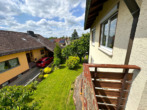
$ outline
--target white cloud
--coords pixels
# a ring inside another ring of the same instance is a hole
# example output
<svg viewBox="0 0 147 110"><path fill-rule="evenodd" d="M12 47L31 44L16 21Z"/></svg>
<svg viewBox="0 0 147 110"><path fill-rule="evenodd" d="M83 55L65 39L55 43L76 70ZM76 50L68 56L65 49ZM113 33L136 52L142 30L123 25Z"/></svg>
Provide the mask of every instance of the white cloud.
<svg viewBox="0 0 147 110"><path fill-rule="evenodd" d="M19 1L11 0L0 0L0 15L2 15L9 16L7 15L11 16L20 14L21 12L20 8L18 4L20 4L20 2Z"/></svg>
<svg viewBox="0 0 147 110"><path fill-rule="evenodd" d="M1 0L0 3L0 29L3 29L15 31L21 31L26 32L27 30L31 30L46 37L53 36L61 37L61 36L65 35L70 36L75 28L77 30L80 36L83 32L85 32L83 29L83 21L85 16L84 12L81 16L77 17L73 15L73 12L75 11L70 11L74 8L75 9L79 4L84 10L85 6L85 0L36 0L21 0L21 2L18 0ZM29 20L22 24L18 22L15 18L15 16L18 16L23 13L28 14L35 17L39 17L42 19L38 21ZM55 17L59 18L59 21L55 21L54 19Z"/></svg>
<svg viewBox="0 0 147 110"><path fill-rule="evenodd" d="M86 6L86 0L83 0L81 4L81 6L84 10Z"/></svg>

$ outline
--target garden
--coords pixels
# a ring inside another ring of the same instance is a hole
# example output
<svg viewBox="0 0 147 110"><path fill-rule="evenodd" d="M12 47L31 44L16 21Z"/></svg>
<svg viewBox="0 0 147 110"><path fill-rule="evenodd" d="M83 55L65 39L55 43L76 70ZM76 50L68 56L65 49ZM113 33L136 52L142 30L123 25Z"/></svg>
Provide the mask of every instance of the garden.
<svg viewBox="0 0 147 110"><path fill-rule="evenodd" d="M85 55L89 48L89 33L87 34L83 34L81 38L73 41L72 43L61 50L60 46L57 43L54 52L54 62L51 67L47 67L43 70L40 70L41 74L37 77L36 81L33 82L27 86L7 86L1 89L0 90L0 110L75 110L74 99L73 101L74 82L77 76L78 76L82 73L83 69L82 67L83 59Z"/></svg>

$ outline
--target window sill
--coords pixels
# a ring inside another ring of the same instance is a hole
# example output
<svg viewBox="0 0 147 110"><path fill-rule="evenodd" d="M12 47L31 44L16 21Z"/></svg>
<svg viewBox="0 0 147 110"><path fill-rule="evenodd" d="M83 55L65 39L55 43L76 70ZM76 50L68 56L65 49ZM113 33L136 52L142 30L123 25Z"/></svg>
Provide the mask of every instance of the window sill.
<svg viewBox="0 0 147 110"><path fill-rule="evenodd" d="M111 57L113 56L112 52L109 51L101 47L97 48L104 53Z"/></svg>

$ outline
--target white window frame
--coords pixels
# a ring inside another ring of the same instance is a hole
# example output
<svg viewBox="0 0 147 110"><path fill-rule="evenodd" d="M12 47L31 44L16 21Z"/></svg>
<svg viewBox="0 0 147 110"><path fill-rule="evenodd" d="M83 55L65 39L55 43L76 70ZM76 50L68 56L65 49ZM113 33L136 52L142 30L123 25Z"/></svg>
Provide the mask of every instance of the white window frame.
<svg viewBox="0 0 147 110"><path fill-rule="evenodd" d="M91 32L92 32L92 44L94 47L95 43L95 38L96 32L96 28L93 28ZM93 34L93 32L94 32L94 33Z"/></svg>
<svg viewBox="0 0 147 110"><path fill-rule="evenodd" d="M118 5L117 5L103 18L100 22L101 26L102 24L101 29L101 34L100 38L101 36L100 47L99 49L102 50L104 50L104 52L110 55L112 55L112 53L113 49L108 47L107 45L108 43L108 36L106 39L106 46L104 46L102 45L103 33L103 27L105 22L108 21L109 31L110 29L110 25L111 21L110 23L111 18L118 14L117 10L118 12ZM109 35L109 32L108 33Z"/></svg>

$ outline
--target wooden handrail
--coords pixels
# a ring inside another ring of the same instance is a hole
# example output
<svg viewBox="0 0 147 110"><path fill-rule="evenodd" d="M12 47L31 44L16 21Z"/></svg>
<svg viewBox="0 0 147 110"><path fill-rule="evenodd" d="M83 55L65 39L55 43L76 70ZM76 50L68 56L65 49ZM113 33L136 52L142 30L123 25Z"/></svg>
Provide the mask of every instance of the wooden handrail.
<svg viewBox="0 0 147 110"><path fill-rule="evenodd" d="M118 68L122 69L120 68L125 69L136 69L140 70L141 68L139 66L133 65L122 65L108 64L84 64L87 65L89 67L93 67L106 68Z"/></svg>

